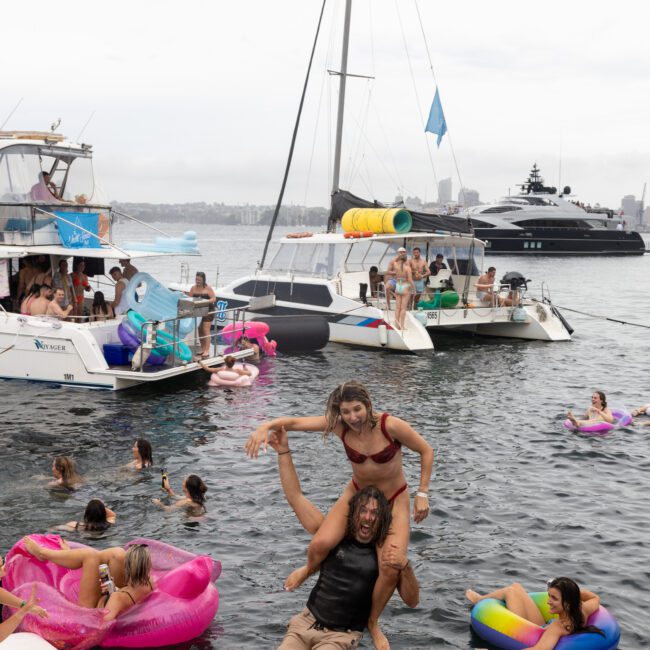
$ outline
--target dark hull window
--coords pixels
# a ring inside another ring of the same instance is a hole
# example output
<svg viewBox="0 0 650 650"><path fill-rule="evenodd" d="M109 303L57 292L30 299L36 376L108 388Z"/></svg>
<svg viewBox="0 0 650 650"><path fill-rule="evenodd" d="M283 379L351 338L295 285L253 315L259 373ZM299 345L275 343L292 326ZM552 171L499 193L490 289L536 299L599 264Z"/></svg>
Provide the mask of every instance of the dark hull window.
<svg viewBox="0 0 650 650"><path fill-rule="evenodd" d="M250 280L239 286L234 289L234 294L254 297L275 294L276 300L283 301L301 303L324 307L331 305L333 301L328 287L324 285L300 283L258 281Z"/></svg>

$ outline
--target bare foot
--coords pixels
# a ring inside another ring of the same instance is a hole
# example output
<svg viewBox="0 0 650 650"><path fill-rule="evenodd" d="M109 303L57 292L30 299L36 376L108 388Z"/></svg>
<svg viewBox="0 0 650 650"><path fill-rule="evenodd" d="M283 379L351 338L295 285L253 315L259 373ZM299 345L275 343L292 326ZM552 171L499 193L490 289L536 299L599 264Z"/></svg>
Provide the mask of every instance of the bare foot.
<svg viewBox="0 0 650 650"><path fill-rule="evenodd" d="M39 544L32 540L28 535L23 538L24 545L27 551L41 561L45 561L45 558L42 552L42 550Z"/></svg>
<svg viewBox="0 0 650 650"><path fill-rule="evenodd" d="M473 604L475 604L481 600L481 596L476 591L469 589L467 589L465 593L466 598Z"/></svg>
<svg viewBox="0 0 650 650"><path fill-rule="evenodd" d="M573 426L578 427L579 425L578 421L572 413L571 411L568 411L567 416L570 421L573 425Z"/></svg>
<svg viewBox="0 0 650 650"><path fill-rule="evenodd" d="M308 578L310 574L307 565L305 565L295 570L289 575L284 584L285 590L289 591L293 591L297 588Z"/></svg>
<svg viewBox="0 0 650 650"><path fill-rule="evenodd" d="M368 621L368 631L371 637L373 643L376 650L390 650L390 645L388 640L379 627L378 623L374 622Z"/></svg>

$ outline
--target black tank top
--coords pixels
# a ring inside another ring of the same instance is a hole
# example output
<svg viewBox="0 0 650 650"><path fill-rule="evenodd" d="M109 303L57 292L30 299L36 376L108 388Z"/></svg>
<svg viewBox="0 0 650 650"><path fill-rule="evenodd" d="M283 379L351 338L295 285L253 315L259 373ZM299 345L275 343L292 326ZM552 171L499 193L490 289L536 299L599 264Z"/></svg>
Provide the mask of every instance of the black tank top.
<svg viewBox="0 0 650 650"><path fill-rule="evenodd" d="M345 538L328 556L322 564L317 583L311 592L306 605L318 623L324 627L337 631L351 630L362 631L366 628L371 607L372 593L378 574L378 566L375 546L371 544L362 544L351 538Z"/></svg>

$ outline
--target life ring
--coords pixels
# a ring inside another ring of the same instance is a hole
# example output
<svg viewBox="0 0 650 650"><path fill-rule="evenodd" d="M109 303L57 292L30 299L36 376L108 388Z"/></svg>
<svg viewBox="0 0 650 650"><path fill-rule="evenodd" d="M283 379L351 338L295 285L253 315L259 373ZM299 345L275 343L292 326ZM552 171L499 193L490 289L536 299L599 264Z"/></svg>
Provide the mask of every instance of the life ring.
<svg viewBox="0 0 650 650"><path fill-rule="evenodd" d="M151 574L157 587L148 597L135 605L111 622L104 622L105 610L82 607L76 605L81 571L67 569L46 561L42 562L26 552L22 538L7 554L7 575L3 579L3 586L22 599L28 599L34 582L37 587L37 596L42 607L57 614L46 618L26 616L20 630L35 633L46 640L55 643L57 648L120 647L160 647L186 642L202 634L209 625L218 610L219 594L214 584L221 572L221 563L205 555L197 555L155 540L137 539L127 544L146 543L153 563ZM53 535L31 535L39 544L54 549L60 549L60 537ZM72 548L85 548L82 544L70 542Z"/></svg>
<svg viewBox="0 0 650 650"><path fill-rule="evenodd" d="M471 627L481 638L499 648L506 650L518 650L536 645L545 629L508 610L503 601L495 599L485 599L478 602L471 610ZM618 623L608 610L601 605L598 610L588 618L587 624L596 626L603 632L604 637L597 633L585 632L562 637L555 646L555 650L613 650L617 647L620 637L620 628ZM529 594L548 623L552 619L548 606L548 592L535 592Z"/></svg>
<svg viewBox="0 0 650 650"><path fill-rule="evenodd" d="M249 364L241 364L237 363L232 367L236 368L249 370L250 375L242 375L227 368L220 369L217 373L212 373L209 381L210 385L225 386L237 386L235 387L251 386L258 376L259 370L256 366Z"/></svg>
<svg viewBox="0 0 650 650"><path fill-rule="evenodd" d="M632 419L631 415L625 411L618 409L610 409L615 419L615 423L609 423L604 421L578 427L572 424L570 420L565 420L563 424L567 429L584 433L593 434L597 435L606 433L616 428L627 426L631 423Z"/></svg>
<svg viewBox="0 0 650 650"><path fill-rule="evenodd" d="M295 239L304 238L313 236L313 232L300 232L296 233L290 233L286 235L286 238Z"/></svg>
<svg viewBox="0 0 650 650"><path fill-rule="evenodd" d="M183 361L188 362L192 360L192 352L188 345L178 339L165 331L159 329L156 333L156 347L154 351L163 356L170 355L175 348L175 355ZM139 334L142 330L142 325L146 322L145 317L133 310L127 311L127 317L131 324L135 327Z"/></svg>

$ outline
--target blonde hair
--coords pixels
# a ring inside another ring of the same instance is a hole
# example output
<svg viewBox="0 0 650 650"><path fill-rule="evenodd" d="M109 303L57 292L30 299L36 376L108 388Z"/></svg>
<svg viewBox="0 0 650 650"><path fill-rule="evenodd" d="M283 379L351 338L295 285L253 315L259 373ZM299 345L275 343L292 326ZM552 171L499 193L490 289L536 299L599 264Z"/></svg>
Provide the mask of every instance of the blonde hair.
<svg viewBox="0 0 650 650"><path fill-rule="evenodd" d="M61 475L61 484L67 487L71 487L76 483L80 482L81 479L79 475L76 471L75 464L71 457L63 456L59 456L54 458L54 465L56 469Z"/></svg>
<svg viewBox="0 0 650 650"><path fill-rule="evenodd" d="M133 586L150 584L150 573L152 566L151 557L148 548L146 544L134 544L127 549L124 560L124 576L125 584Z"/></svg>
<svg viewBox="0 0 650 650"><path fill-rule="evenodd" d="M346 402L359 401L365 406L368 412L369 421L373 429L378 424L378 419L373 413L371 400L367 388L361 383L354 380L350 380L340 385L330 393L327 403L325 415L326 419L326 425L324 433L324 438L335 429L340 420L340 406L342 402Z"/></svg>

